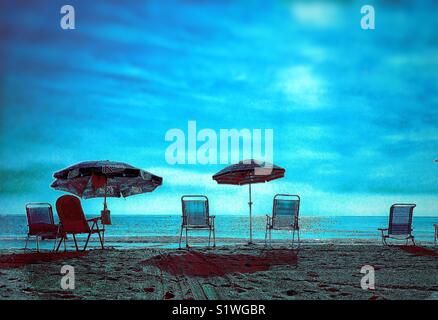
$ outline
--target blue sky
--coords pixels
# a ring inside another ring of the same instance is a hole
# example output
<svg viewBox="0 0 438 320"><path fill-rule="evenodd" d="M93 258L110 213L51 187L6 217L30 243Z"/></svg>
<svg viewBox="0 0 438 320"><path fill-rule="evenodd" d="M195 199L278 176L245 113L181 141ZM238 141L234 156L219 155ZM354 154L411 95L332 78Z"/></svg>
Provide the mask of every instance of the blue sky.
<svg viewBox="0 0 438 320"><path fill-rule="evenodd" d="M77 162L86 160L109 159L127 162L164 177L164 184L154 192L125 199L110 199L112 213L179 214L181 194L208 194L214 214L247 214L247 187L218 186L210 177L224 165L167 165L164 152L170 143L163 138L169 129L178 128L187 132L187 121L196 120L198 129L274 129L274 162L286 169L286 178L253 187L255 214L267 214L271 209L273 195L277 193L298 193L302 198L301 213L307 215L386 215L390 204L396 202L416 202L418 215L438 216L438 164L432 161L438 157L438 34L437 4L432 1L332 1L320 2L298 1L144 1L68 1L76 10L76 30L63 30L59 27L60 9L65 1L5 1L0 4L0 31L2 44L0 48L0 214L23 213L25 202L46 201L54 203L61 192L49 189L53 172ZM366 32L360 28L360 6L373 3L376 11L376 30ZM87 214L92 215L100 211L101 199L83 200Z"/></svg>

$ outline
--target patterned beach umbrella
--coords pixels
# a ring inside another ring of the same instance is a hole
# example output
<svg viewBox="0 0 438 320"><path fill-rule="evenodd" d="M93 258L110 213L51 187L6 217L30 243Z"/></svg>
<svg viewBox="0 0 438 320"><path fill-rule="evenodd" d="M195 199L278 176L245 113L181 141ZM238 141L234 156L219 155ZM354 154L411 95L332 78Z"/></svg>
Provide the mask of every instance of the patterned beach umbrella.
<svg viewBox="0 0 438 320"><path fill-rule="evenodd" d="M250 234L249 243L252 244L252 209L251 184L269 182L269 181L284 177L285 169L273 164L252 159L250 160L245 160L227 167L223 169L214 175L213 178L218 184L247 185L249 186L249 198L250 228Z"/></svg>
<svg viewBox="0 0 438 320"><path fill-rule="evenodd" d="M54 174L55 181L51 185L52 188L72 193L82 198L89 198L104 197L104 210L106 210L106 197L126 197L144 193L151 192L162 184L162 178L143 170L122 162L104 161L88 161L79 163L59 171Z"/></svg>

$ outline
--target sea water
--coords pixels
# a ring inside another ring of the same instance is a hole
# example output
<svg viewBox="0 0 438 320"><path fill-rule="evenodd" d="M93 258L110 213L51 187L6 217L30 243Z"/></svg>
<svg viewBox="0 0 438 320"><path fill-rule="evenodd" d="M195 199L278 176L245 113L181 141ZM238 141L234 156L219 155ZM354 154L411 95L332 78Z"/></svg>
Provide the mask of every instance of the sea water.
<svg viewBox="0 0 438 320"><path fill-rule="evenodd" d="M177 247L182 217L178 215L112 215L112 226L107 226L105 236L108 245L123 248L133 248L155 246ZM364 240L373 240L378 241L381 233L376 229L387 227L388 223L388 217L380 216L301 216L300 221L300 235L302 240L309 242L331 242L360 243ZM216 215L216 236L218 244L245 243L249 236L249 215ZM23 247L28 228L25 215L0 215L0 249L18 249ZM438 217L413 217L413 233L419 242L432 242L434 235L433 224L438 223ZM253 216L253 238L257 241L263 241L265 236L266 216ZM292 236L289 231L274 231L272 235L274 240L290 240ZM190 231L188 236L205 240L208 235L208 231ZM91 246L97 246L97 236L93 236ZM48 241L42 246L49 248L54 244ZM29 246L35 246L32 242Z"/></svg>

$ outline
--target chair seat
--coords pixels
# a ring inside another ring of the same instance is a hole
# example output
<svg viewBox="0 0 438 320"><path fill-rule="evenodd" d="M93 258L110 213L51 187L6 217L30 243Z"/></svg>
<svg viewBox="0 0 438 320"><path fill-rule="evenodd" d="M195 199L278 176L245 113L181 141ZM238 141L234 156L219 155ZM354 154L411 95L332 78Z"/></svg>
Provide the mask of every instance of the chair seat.
<svg viewBox="0 0 438 320"><path fill-rule="evenodd" d="M388 234L383 236L386 238L400 239L404 239L412 237L414 237L410 234Z"/></svg>
<svg viewBox="0 0 438 320"><path fill-rule="evenodd" d="M183 227L190 229L209 229L212 227L209 225L184 225Z"/></svg>
<svg viewBox="0 0 438 320"><path fill-rule="evenodd" d="M103 229L91 229L87 231L79 231L75 232L75 231L71 232L69 231L65 233L75 235L82 234L91 234L89 233L93 234L97 233L102 232L105 230Z"/></svg>
<svg viewBox="0 0 438 320"><path fill-rule="evenodd" d="M31 225L29 232L29 235L34 236L44 234L48 234L53 233L55 234L55 236L58 231L58 225L43 223L37 223L39 224L35 224Z"/></svg>
<svg viewBox="0 0 438 320"><path fill-rule="evenodd" d="M280 226L269 225L269 227L267 228L274 230L298 230L299 228L300 227L296 227L292 225L288 226L284 226L278 227Z"/></svg>

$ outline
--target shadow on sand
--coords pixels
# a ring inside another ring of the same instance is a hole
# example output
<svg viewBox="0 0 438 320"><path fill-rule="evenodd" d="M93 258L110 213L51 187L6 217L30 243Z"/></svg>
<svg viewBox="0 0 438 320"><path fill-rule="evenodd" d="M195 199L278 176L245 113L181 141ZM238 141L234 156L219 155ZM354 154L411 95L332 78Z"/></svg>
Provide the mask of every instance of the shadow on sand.
<svg viewBox="0 0 438 320"><path fill-rule="evenodd" d="M297 252L292 250L274 250L267 251L259 255L241 254L222 254L204 253L196 251L190 251L171 253L164 255L159 255L142 261L142 265L153 265L164 271L174 275L178 275L208 277L223 276L227 274L236 273L252 273L260 271L265 271L275 266L284 265L290 265L295 266L298 261Z"/></svg>

